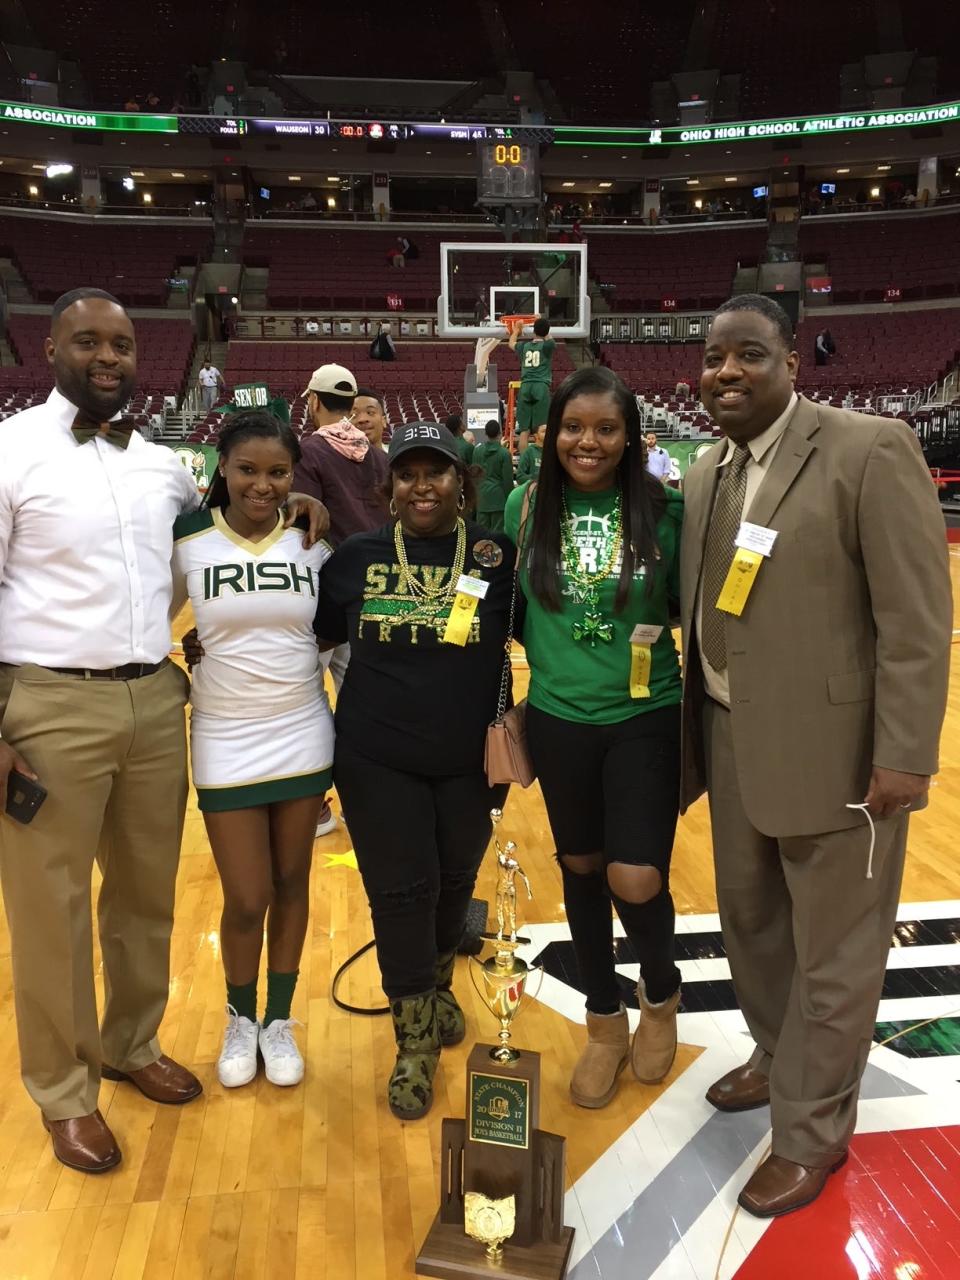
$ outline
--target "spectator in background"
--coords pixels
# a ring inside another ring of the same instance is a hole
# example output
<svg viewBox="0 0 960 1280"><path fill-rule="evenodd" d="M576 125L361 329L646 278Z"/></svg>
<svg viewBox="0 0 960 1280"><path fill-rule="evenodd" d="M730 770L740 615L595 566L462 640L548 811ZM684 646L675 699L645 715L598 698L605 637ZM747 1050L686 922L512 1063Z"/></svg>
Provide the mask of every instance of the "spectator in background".
<svg viewBox="0 0 960 1280"><path fill-rule="evenodd" d="M676 383L675 390L675 396L680 399L686 399L690 398L691 392L691 388L689 383L681 380Z"/></svg>
<svg viewBox="0 0 960 1280"><path fill-rule="evenodd" d="M418 259L420 255L418 247L406 235L399 235L396 241L405 260L414 260Z"/></svg>
<svg viewBox="0 0 960 1280"><path fill-rule="evenodd" d="M901 203L908 207L913 207L916 202L916 196L914 192L908 189L904 194Z"/></svg>
<svg viewBox="0 0 960 1280"><path fill-rule="evenodd" d="M511 455L500 442L501 430L499 422L491 418L485 425L486 440L476 446L473 455L473 465L482 468L483 476L479 483L478 496L477 521L493 531L502 531L504 524L504 510L507 498L514 487L513 466Z"/></svg>
<svg viewBox="0 0 960 1280"><path fill-rule="evenodd" d="M154 113L159 112L161 104L159 96L152 91L147 94L145 102L146 108L149 112Z"/></svg>
<svg viewBox="0 0 960 1280"><path fill-rule="evenodd" d="M364 388L359 388L354 402L352 420L354 425L363 432L372 448L386 451L387 445L383 439L388 425L383 400L377 392Z"/></svg>
<svg viewBox="0 0 960 1280"><path fill-rule="evenodd" d="M446 419L444 424L454 437L459 455L467 469L473 465L474 444L473 435L465 430L463 419L460 414L451 414Z"/></svg>
<svg viewBox="0 0 960 1280"><path fill-rule="evenodd" d="M646 457L645 462L647 471L663 483L665 483L671 471L672 460L668 451L658 444L658 438L655 432L649 431L645 434Z"/></svg>
<svg viewBox="0 0 960 1280"><path fill-rule="evenodd" d="M225 385L221 373L209 360L205 360L201 368L198 372L198 383L200 388L203 407L208 412L214 408L217 402L219 390L225 390Z"/></svg>
<svg viewBox="0 0 960 1280"><path fill-rule="evenodd" d="M317 208L317 201L312 191L308 191L302 200L301 207L304 211L315 211Z"/></svg>
<svg viewBox="0 0 960 1280"><path fill-rule="evenodd" d="M132 112L140 112L140 106L135 96L131 92L128 96L124 103L123 111Z"/></svg>
<svg viewBox="0 0 960 1280"><path fill-rule="evenodd" d="M397 359L395 342L386 327L379 321L376 334L371 343L369 354L372 359L384 361L393 361Z"/></svg>
<svg viewBox="0 0 960 1280"><path fill-rule="evenodd" d="M387 503L381 491L387 475L387 459L381 449L371 445L367 436L350 418L359 392L354 375L342 365L328 364L315 370L304 393L313 430L301 440L302 457L294 469L294 489L325 501L330 517L329 540L335 549L350 535L368 532L382 526L388 518ZM338 694L350 659L350 644L339 644L331 654L330 673ZM328 834L338 826L329 804L325 801L316 830L317 837Z"/></svg>
<svg viewBox="0 0 960 1280"><path fill-rule="evenodd" d="M526 450L520 456L517 468L517 484L538 479L541 465L543 444L546 431L546 423L538 427Z"/></svg>
<svg viewBox="0 0 960 1280"><path fill-rule="evenodd" d="M827 365L831 356L837 351L829 329L825 328L817 333L815 341L815 363L818 367Z"/></svg>

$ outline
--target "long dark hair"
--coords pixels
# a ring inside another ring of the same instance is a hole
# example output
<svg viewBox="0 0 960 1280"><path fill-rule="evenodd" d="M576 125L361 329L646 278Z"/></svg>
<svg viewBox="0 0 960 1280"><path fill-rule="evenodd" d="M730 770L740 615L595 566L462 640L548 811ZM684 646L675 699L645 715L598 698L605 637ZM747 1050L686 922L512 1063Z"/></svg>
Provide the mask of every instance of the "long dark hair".
<svg viewBox="0 0 960 1280"><path fill-rule="evenodd" d="M289 425L281 421L275 415L264 409L251 409L226 416L221 427L216 447L220 457L225 460L236 445L251 438L276 439L289 454L294 466L301 459L301 450L297 437ZM226 508L229 504L229 493L226 479L218 469L211 481L202 504L203 508Z"/></svg>
<svg viewBox="0 0 960 1280"><path fill-rule="evenodd" d="M617 468L617 480L622 496L623 541L622 564L615 599L615 612L621 612L627 603L634 574L641 564L646 570L648 591L652 589L658 554L656 527L667 503L662 484L645 470L641 415L634 396L612 370L601 367L585 367L569 375L553 395L549 408L530 534L525 535L523 551L532 591L544 608L555 612L561 609L560 579L562 555L561 527L565 476L557 451L557 437L568 401L579 395L612 395L626 423L626 447Z"/></svg>

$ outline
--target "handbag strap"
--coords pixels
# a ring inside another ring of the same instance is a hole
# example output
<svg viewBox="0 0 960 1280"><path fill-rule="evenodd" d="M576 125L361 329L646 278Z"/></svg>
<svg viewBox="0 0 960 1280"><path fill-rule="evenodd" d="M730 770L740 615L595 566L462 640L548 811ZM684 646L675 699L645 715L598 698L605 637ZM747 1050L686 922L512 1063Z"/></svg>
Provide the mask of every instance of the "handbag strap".
<svg viewBox="0 0 960 1280"><path fill-rule="evenodd" d="M525 528L528 519L531 495L536 486L536 481L529 483L524 493L517 542L517 552L514 567L507 636L505 643L505 650L497 712L497 720L501 720L505 714L511 673L511 656L515 626L515 619L519 572Z"/></svg>

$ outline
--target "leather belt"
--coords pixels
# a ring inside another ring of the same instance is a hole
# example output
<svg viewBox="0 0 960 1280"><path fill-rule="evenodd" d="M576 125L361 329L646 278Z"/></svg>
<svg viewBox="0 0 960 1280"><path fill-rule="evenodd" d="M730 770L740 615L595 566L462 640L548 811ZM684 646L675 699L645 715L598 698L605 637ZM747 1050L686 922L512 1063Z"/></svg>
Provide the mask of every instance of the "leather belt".
<svg viewBox="0 0 960 1280"><path fill-rule="evenodd" d="M134 680L155 674L170 660L165 658L160 663L131 663L104 670L81 668L59 668L51 667L47 669L59 674L81 677L85 679L99 679L123 681Z"/></svg>

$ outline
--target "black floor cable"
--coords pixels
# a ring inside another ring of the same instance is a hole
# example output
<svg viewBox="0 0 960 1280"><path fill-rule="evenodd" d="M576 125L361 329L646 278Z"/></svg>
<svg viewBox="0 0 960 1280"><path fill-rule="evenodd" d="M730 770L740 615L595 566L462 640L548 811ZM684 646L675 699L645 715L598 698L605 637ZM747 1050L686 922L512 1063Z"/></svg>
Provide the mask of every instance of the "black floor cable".
<svg viewBox="0 0 960 1280"><path fill-rule="evenodd" d="M346 1012L366 1016L376 1016L385 1015L390 1012L390 1004L379 1007L366 1008L349 1004L339 998L337 992L343 976L349 968L375 945L375 941L371 939L342 963L334 975L331 986L331 998L336 1007ZM462 954L476 955L482 947L481 936L486 927L488 904L482 900L472 899L470 904L465 931L458 950Z"/></svg>

